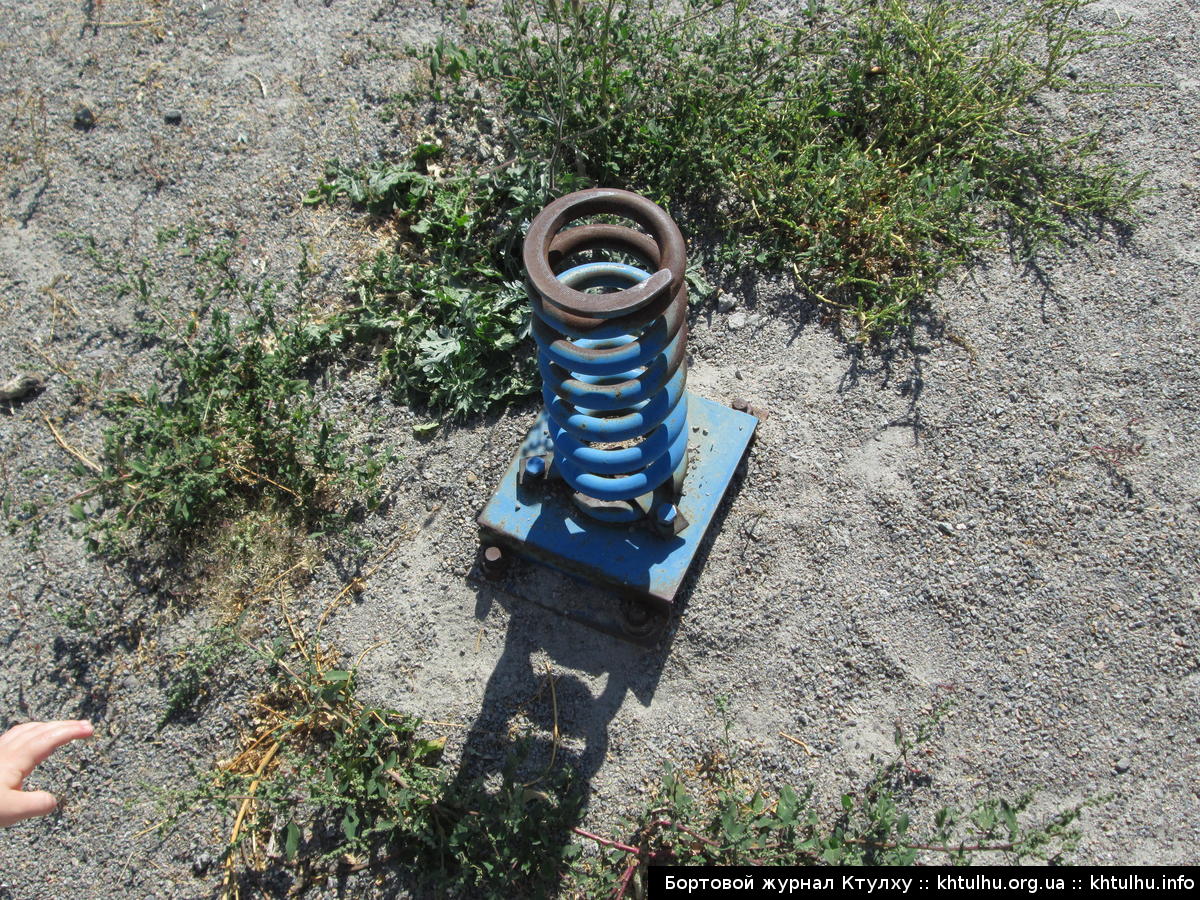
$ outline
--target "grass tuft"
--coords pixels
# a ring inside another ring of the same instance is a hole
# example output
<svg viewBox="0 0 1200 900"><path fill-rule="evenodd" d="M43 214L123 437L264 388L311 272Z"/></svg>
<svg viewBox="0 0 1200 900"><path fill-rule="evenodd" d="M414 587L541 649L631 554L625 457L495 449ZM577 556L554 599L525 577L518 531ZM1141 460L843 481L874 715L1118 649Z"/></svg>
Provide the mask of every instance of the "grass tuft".
<svg viewBox="0 0 1200 900"><path fill-rule="evenodd" d="M1014 863L1038 861L1060 864L1076 847L1082 835L1077 823L1087 803L1032 822L1027 812L1034 796L1026 794L1012 802L1002 798L985 798L967 812L952 806L936 809L926 827L918 824L922 812L913 794L927 777L915 765L926 753L946 706L926 719L911 738L897 727L895 756L881 762L862 789L841 794L836 810L823 810L814 802L811 788L800 792L787 785L775 792L750 783L726 732L726 750L688 772L667 764L660 785L626 835L614 839L584 834L602 848L599 860L575 870L585 896L642 897L648 865L729 866L904 866L933 861L962 865L985 859Z"/></svg>
<svg viewBox="0 0 1200 900"><path fill-rule="evenodd" d="M939 280L983 251L1006 245L1024 260L1080 234L1132 218L1141 179L1101 159L1095 133L1066 133L1038 104L1047 94L1104 89L1078 80L1074 65L1089 52L1124 41L1120 33L1077 25L1085 0L1036 0L1002 19L982 18L964 1L809 3L790 17L759 16L749 0L692 0L668 7L645 0L509 2L504 3L501 26L476 32L469 47L439 42L425 52L431 81L403 99L420 115L433 114L446 126L443 138L423 137L408 155L355 168L333 160L308 203L350 200L395 234L391 246L367 262L351 283L347 326L382 346L382 371L400 398L461 419L533 391L529 346L513 351L528 333L519 251L525 228L539 209L559 195L591 185L638 190L664 205L709 258L710 280L730 280L762 268L792 275L802 295L824 304L858 341L883 340L921 307Z"/></svg>
<svg viewBox="0 0 1200 900"><path fill-rule="evenodd" d="M227 624L209 629L180 653L176 664L172 666L166 693L166 705L159 722L160 728L169 722L195 709L201 701L219 669L225 665L240 648L236 626Z"/></svg>
<svg viewBox="0 0 1200 900"><path fill-rule="evenodd" d="M717 240L721 259L734 266L758 265L792 272L812 296L841 310L863 339L888 334L945 274L1011 232L1026 256L1062 240L1076 227L1130 214L1139 180L1097 159L1095 134L1059 136L1035 104L1042 93L1081 90L1071 66L1082 56L1121 37L1117 32L1090 30L1075 24L1081 0L1041 0L1015 11L1011 20L984 19L965 3L886 0L829 5L814 2L786 20L757 16L748 0L686 2L679 11L642 0L610 0L594 3L505 4L506 28L462 67L495 93L515 154L549 158L552 184L565 171L592 183L641 190L670 208L696 234Z"/></svg>
<svg viewBox="0 0 1200 900"><path fill-rule="evenodd" d="M235 898L278 889L281 876L293 894L332 878L366 870L391 871L405 884L433 889L440 895L547 896L563 871L570 848L568 829L578 810L574 796L559 777L555 793L528 790L509 771L493 791L471 780L456 784L440 761L445 739L420 736L427 730L418 719L360 701L354 670L338 667L335 653L293 630L291 641L279 639L270 648L256 648L270 669L271 686L252 700L256 728L245 736L240 752L204 776L199 787L177 798L177 815L206 803L227 811L232 821L225 849L224 896Z"/></svg>
<svg viewBox="0 0 1200 900"><path fill-rule="evenodd" d="M83 494L95 499L74 503L70 513L85 524L89 548L106 553L153 541L173 548L196 544L232 520L251 513L273 515L304 529L328 518L337 507L339 489L372 503L382 462L368 454L350 455L344 448L343 434L318 406L306 372L337 338L330 325L297 308L285 316L277 311L282 286L270 280L249 280L234 271L234 241L206 241L197 230L163 232L159 244L173 249L189 269L195 303L180 317L176 309L178 298L160 292L158 278L149 262L133 269L111 260L105 264L119 276L114 290L134 303L145 337L161 352L166 384L109 394L103 411L110 423L104 430L101 470Z"/></svg>
<svg viewBox="0 0 1200 900"><path fill-rule="evenodd" d="M521 233L548 193L529 184L537 179L537 167L510 165L495 173L466 168L450 177L431 162L442 150L428 141L397 162L378 162L353 171L337 161L328 162L324 179L305 201L312 204L346 198L388 225L392 245L366 261L348 283L348 306L341 319L342 328L354 339L380 348L381 375L398 399L460 419L530 393L536 384L531 356L517 347L529 336L529 314L518 257Z"/></svg>
<svg viewBox="0 0 1200 900"><path fill-rule="evenodd" d="M422 738L422 723L393 711L364 705L357 697L355 672L337 667L334 654L293 632L294 642L281 640L262 654L273 671L273 685L254 700L256 729L245 736L242 749L178 802L181 811L209 802L227 811L233 822L224 854L226 897L285 885L294 893L337 876L373 869L380 880L390 871L403 887L425 887L447 896L643 896L648 865L791 866L832 865L904 866L935 861L963 864L985 860L1063 863L1080 841L1079 817L1090 802L1039 819L1030 815L1031 793L1012 801L989 796L967 810L952 806L927 810L920 794L930 779L923 771L943 708L927 718L912 737L897 728L895 755L881 762L862 788L845 792L832 809L823 808L808 790L764 788L730 739L727 712L724 748L685 765L666 765L660 785L636 819L618 833L596 834L578 826L582 812L577 791L561 777L545 771L538 790L514 777L522 760L515 750L498 785L449 778L441 759L443 740Z"/></svg>

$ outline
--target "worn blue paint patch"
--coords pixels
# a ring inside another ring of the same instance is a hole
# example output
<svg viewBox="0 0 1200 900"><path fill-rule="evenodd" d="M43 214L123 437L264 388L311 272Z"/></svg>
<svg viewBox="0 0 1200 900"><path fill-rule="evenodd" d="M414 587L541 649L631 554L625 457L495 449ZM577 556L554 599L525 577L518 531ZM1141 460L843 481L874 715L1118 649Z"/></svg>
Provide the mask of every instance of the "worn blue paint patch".
<svg viewBox="0 0 1200 900"><path fill-rule="evenodd" d="M478 524L498 542L531 559L585 579L666 604L672 604L758 423L755 417L690 394L688 412L690 463L678 509L689 525L677 536L667 538L645 525L607 525L591 519L574 506L569 487L558 479L517 483L520 459L553 451L543 412L525 439L498 488L478 518Z"/></svg>

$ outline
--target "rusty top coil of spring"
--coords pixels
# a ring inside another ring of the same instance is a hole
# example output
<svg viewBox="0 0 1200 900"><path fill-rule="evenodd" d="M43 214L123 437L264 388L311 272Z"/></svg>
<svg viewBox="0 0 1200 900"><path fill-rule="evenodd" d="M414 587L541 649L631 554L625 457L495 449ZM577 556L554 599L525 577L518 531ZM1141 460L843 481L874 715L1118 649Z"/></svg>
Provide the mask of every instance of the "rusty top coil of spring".
<svg viewBox="0 0 1200 900"><path fill-rule="evenodd" d="M663 313L684 287L686 248L681 232L669 215L653 202L632 192L616 189L590 189L569 194L551 203L533 220L524 242L523 261L537 300L543 300L539 312L573 329L588 330L616 317L633 316L638 320L630 325L647 323ZM650 278L634 287L614 293L588 294L570 287L557 280L552 266L566 257L588 249L615 249L634 253L656 269ZM574 220L600 214L616 214L638 223L648 231L649 235L619 225L588 225L564 228Z"/></svg>

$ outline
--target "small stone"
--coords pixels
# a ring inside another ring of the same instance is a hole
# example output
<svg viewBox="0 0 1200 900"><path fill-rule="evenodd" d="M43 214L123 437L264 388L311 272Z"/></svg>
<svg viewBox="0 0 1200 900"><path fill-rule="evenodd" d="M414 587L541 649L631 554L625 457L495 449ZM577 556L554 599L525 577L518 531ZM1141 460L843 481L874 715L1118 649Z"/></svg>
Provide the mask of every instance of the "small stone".
<svg viewBox="0 0 1200 900"><path fill-rule="evenodd" d="M82 105L77 107L74 113L73 122L74 128L81 131L87 131L94 127L96 120L93 111L87 106Z"/></svg>
<svg viewBox="0 0 1200 900"><path fill-rule="evenodd" d="M1117 774L1124 774L1128 772L1132 765L1132 761L1127 757L1122 757L1115 765L1115 770Z"/></svg>
<svg viewBox="0 0 1200 900"><path fill-rule="evenodd" d="M31 394L41 390L43 382L39 377L28 374L22 374L0 383L0 401L10 401L20 400Z"/></svg>
<svg viewBox="0 0 1200 900"><path fill-rule="evenodd" d="M732 331L738 330L746 325L747 321L747 316L741 312L736 312L730 316L727 322L727 328Z"/></svg>
<svg viewBox="0 0 1200 900"><path fill-rule="evenodd" d="M171 109L164 112L164 123L171 125L181 125L183 117L182 111L175 109Z"/></svg>
<svg viewBox="0 0 1200 900"><path fill-rule="evenodd" d="M725 314L729 313L736 309L738 305L738 299L729 293L722 292L718 297L717 302L717 306L718 312Z"/></svg>

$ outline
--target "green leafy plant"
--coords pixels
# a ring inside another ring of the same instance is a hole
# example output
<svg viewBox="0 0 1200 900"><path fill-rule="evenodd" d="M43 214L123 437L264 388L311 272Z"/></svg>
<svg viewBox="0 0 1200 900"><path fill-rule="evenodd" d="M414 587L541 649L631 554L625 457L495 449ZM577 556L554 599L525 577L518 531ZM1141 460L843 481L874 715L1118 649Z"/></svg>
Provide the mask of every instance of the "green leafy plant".
<svg viewBox="0 0 1200 900"><path fill-rule="evenodd" d="M166 706L160 721L160 727L178 716L195 707L206 692L207 683L213 678L218 676L218 669L242 649L235 625L219 625L209 630L199 639L188 646L181 654L179 663L172 668L166 692Z"/></svg>
<svg viewBox="0 0 1200 900"><path fill-rule="evenodd" d="M54 606L50 608L51 616L64 627L74 631L94 634L100 631L104 624L101 616L86 603L75 603L64 607Z"/></svg>
<svg viewBox="0 0 1200 900"><path fill-rule="evenodd" d="M334 653L298 635L259 651L271 667L272 685L253 700L258 725L237 755L202 777L200 786L179 800L180 811L202 803L214 804L234 817L225 851L225 896L233 897L280 872L291 876L293 892L334 875L390 866L407 870L406 880L452 893L461 889L496 897L505 891L531 896L544 895L562 871L570 851L568 823L574 821L576 807L562 777L550 777L546 791L533 791L515 778L515 756L498 786L490 789L476 781L452 782L440 762L444 738L423 738L421 721L390 710L366 705L357 698L354 670L338 668Z"/></svg>
<svg viewBox="0 0 1200 900"><path fill-rule="evenodd" d="M382 461L364 453L352 458L343 447L343 434L316 404L306 371L339 340L329 324L298 308L282 316L277 309L282 286L272 281L247 279L235 271L233 241L210 242L197 230L163 233L160 244L173 247L192 268L194 304L182 318L173 318L178 298L163 295L149 263L131 271L114 262L118 280L114 290L137 305L145 335L162 354L166 385L110 394L103 410L110 423L104 430L101 470L84 493L98 500L89 508L82 499L71 507L71 515L85 523L89 547L103 551L120 549L130 534L175 545L194 541L215 523L267 505L300 524L318 521L334 510L338 486L349 486L370 505Z"/></svg>
<svg viewBox="0 0 1200 900"><path fill-rule="evenodd" d="M234 757L202 776L200 786L179 799L180 811L212 803L233 818L224 852L226 897L290 879L293 893L334 876L367 870L390 871L406 885L434 887L442 894L481 896L633 896L649 865L906 865L926 861L971 862L978 854L997 855L1008 862L1061 861L1075 849L1080 836L1077 820L1088 803L1034 821L1029 817L1030 793L1014 801L988 797L966 811L948 805L930 814L918 794L928 781L919 768L945 708L925 719L911 737L897 727L895 756L880 763L861 789L844 793L834 810L821 810L808 789L763 789L733 744L726 701L717 703L724 725L724 747L685 768L669 764L645 811L619 836L607 837L579 828L582 799L564 772L552 764L534 782L520 780L521 743L512 752L497 785L461 774L452 780L441 761L442 738L426 738L420 720L359 701L354 669L339 667L335 653L292 628L290 637L253 650L266 662L271 684L251 701L255 725ZM599 857L582 854L586 843L599 846Z"/></svg>
<svg viewBox="0 0 1200 900"><path fill-rule="evenodd" d="M306 198L309 203L328 202L343 197L388 220L397 233L393 249L381 251L365 262L348 285L348 307L339 321L347 336L381 348L381 372L399 398L459 419L532 392L535 382L529 353L516 348L529 334L529 313L516 254L523 226L548 196L535 165L511 165L490 173L469 169L449 177L428 162L441 151L428 141L400 161L375 163L354 171L332 160L320 185Z"/></svg>
<svg viewBox="0 0 1200 900"><path fill-rule="evenodd" d="M24 531L24 545L27 550L35 550L39 546L41 538L41 520L44 513L43 507L37 501L27 500L19 503L6 493L0 501L0 514L6 518L5 529L7 534L12 537Z"/></svg>
<svg viewBox="0 0 1200 900"><path fill-rule="evenodd" d="M631 894L648 865L910 865L925 857L940 858L956 864L968 863L978 854L995 854L1012 863L1034 859L1057 862L1074 850L1080 837L1077 821L1086 803L1035 822L1024 821L1033 794L1025 794L1015 801L987 797L966 813L952 806L936 810L927 829L920 830L912 823L921 808L911 793L916 771L911 761L912 752L930 740L943 709L923 722L912 739L897 728L895 756L880 764L863 789L841 795L838 809L825 813L815 806L811 789L799 791L787 786L774 793L746 784L726 732L726 752L697 769L691 779L673 765L666 766L659 789L626 838L612 839L576 831L602 847L601 862L576 873L590 895L608 894L619 899Z"/></svg>
<svg viewBox="0 0 1200 900"><path fill-rule="evenodd" d="M502 27L474 33L472 47L439 42L425 52L431 81L405 98L466 134L457 144L423 137L408 155L355 168L334 159L307 203L351 201L395 233L394 246L375 255L351 281L347 330L382 347L382 372L401 398L460 419L532 391L529 347L517 348L528 332L518 253L527 222L551 199L577 188L605 184L637 190L664 204L709 257L714 276L730 277L748 267L782 270L861 339L881 338L906 321L941 278L984 250L1006 244L1026 259L1087 229L1132 217L1141 179L1099 158L1096 133L1059 135L1035 103L1044 93L1103 89L1077 80L1073 65L1085 54L1123 40L1119 32L1087 29L1075 23L1085 0L1042 0L1016 9L1009 20L981 19L959 0L810 3L791 17L774 19L755 14L748 0L689 0L677 8L640 0L505 2Z"/></svg>
<svg viewBox="0 0 1200 900"><path fill-rule="evenodd" d="M483 49L443 69L447 78L464 71L494 90L518 158L540 155L550 160L552 173L577 172L588 182L639 189L666 204L697 233L715 236L727 262L760 264L792 271L813 296L845 313L864 338L889 332L944 274L1009 232L1026 256L1069 235L1073 226L1129 214L1139 180L1096 158L1096 134L1057 136L1032 103L1042 92L1086 90L1070 68L1081 56L1120 39L1120 33L1090 30L1075 23L1081 0L1041 0L1015 10L1011 20L982 19L960 2L893 0L808 5L785 21L756 16L747 0L692 0L677 10L641 0L550 3L506 3L507 30L481 37Z"/></svg>

